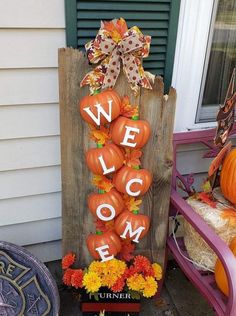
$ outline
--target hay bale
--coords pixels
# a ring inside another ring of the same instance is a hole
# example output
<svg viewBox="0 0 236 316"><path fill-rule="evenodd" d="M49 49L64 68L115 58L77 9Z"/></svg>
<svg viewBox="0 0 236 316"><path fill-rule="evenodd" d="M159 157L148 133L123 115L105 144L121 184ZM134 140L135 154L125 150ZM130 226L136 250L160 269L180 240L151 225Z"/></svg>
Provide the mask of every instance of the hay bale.
<svg viewBox="0 0 236 316"><path fill-rule="evenodd" d="M236 236L236 227L229 224L229 219L225 219L221 217L223 210L228 207L234 207L226 200L225 200L219 188L214 190L214 195L220 203L217 203L217 208L213 208L206 204L191 197L187 199L187 202L206 222L216 233L218 236L228 244L229 244L232 238ZM215 265L217 258L216 254L214 252L202 238L187 221L184 221L184 242L188 253L190 258L195 262L209 269L214 270Z"/></svg>

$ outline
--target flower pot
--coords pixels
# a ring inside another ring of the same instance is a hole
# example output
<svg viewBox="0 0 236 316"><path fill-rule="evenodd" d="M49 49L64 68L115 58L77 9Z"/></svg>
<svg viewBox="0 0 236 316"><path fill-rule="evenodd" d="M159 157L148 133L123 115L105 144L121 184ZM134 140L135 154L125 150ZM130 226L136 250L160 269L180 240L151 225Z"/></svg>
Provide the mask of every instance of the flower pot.
<svg viewBox="0 0 236 316"><path fill-rule="evenodd" d="M96 296L90 294L90 295L85 292L82 293L81 298L81 307L82 315L91 316L95 316L95 315L99 316L99 311L105 311L105 316L113 315L114 316L127 316L127 314L134 316L138 316L141 309L140 299L132 299L129 293L123 292L118 293L114 293L105 288L98 292Z"/></svg>

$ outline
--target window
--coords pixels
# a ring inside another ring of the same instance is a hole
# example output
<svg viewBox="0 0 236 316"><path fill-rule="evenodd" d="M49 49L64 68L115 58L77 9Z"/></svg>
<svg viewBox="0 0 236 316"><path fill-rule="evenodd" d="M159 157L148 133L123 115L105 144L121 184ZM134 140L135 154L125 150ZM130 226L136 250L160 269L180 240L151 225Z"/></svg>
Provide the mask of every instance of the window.
<svg viewBox="0 0 236 316"><path fill-rule="evenodd" d="M207 50L203 73L196 120L197 122L214 121L220 104L224 104L224 100L231 75L236 64L236 0L220 0L215 2L215 4L213 8L212 21Z"/></svg>
<svg viewBox="0 0 236 316"><path fill-rule="evenodd" d="M214 27L219 28L219 24L214 25L218 11L218 7L220 11L220 3L227 4L231 4L235 6L235 0L226 0L222 2L222 0L181 0L181 5L180 9L178 30L173 73L172 82L172 86L176 88L177 92L177 102L175 120L175 131L183 131L197 129L202 129L216 126L214 110L219 106L214 106L214 103L219 101L212 101L207 104L208 101L204 101L205 105L202 106L202 102L204 93L205 86L207 86L207 73L210 62L211 43L214 36ZM225 13L219 19L228 21L225 26L230 30L235 30L235 9L227 14ZM203 100L207 100L208 95L207 89ZM229 20L229 13L233 13L232 20ZM224 48L227 48L228 43L226 40ZM219 66L213 67L216 71ZM222 97L225 93L221 92ZM213 103L213 106L208 105ZM223 12L227 11L225 8ZM235 38L233 42L235 45Z"/></svg>

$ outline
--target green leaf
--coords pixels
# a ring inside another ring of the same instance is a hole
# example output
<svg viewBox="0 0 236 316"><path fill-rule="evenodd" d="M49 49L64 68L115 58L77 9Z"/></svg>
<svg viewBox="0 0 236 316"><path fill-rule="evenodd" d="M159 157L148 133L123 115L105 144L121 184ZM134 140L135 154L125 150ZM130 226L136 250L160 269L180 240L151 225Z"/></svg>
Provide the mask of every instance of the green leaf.
<svg viewBox="0 0 236 316"><path fill-rule="evenodd" d="M132 299L136 299L139 300L141 296L141 294L139 292L131 290L129 290L128 293L130 293Z"/></svg>
<svg viewBox="0 0 236 316"><path fill-rule="evenodd" d="M97 301L99 301L99 298L98 293L94 293L94 299Z"/></svg>

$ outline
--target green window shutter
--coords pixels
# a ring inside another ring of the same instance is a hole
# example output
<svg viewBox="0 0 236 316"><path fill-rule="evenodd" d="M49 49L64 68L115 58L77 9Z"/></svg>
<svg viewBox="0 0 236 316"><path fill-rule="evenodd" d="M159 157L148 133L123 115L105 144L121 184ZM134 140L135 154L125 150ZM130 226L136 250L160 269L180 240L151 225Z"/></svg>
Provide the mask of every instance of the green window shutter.
<svg viewBox="0 0 236 316"><path fill-rule="evenodd" d="M180 0L102 0L85 1L79 0L65 0L66 14L66 24L67 46L78 48L83 50L86 43L95 37L100 26L100 20L110 20L116 18L122 17L127 21L128 27L137 25L144 34L152 36L151 48L149 57L144 60L144 66L145 70L164 77L165 86L167 90L171 83L175 49L180 2Z"/></svg>

